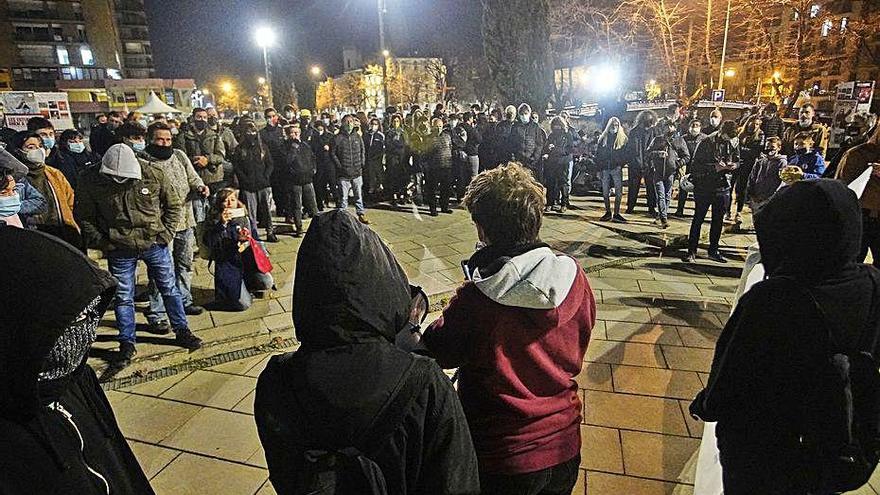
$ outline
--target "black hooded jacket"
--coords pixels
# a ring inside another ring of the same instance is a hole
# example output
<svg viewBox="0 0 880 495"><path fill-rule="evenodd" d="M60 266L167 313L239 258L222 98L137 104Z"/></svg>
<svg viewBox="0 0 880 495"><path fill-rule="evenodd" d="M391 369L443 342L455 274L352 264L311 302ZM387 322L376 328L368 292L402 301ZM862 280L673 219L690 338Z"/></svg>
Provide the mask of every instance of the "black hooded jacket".
<svg viewBox="0 0 880 495"><path fill-rule="evenodd" d="M806 468L798 464L798 442L802 422L819 408L812 399L824 396L814 385L829 351L822 344L826 328L806 290L818 301L829 320L836 322L836 327L829 329L839 345L846 349L855 349L861 337L877 343L877 323L869 321L872 310L880 304L880 293L875 285L876 269L860 263L861 214L855 194L840 182L822 179L798 182L779 191L754 218L762 261L769 278L755 285L743 295L717 343L708 384L691 405L691 412L707 421L718 421L717 433L722 465L741 480L749 480L753 483L771 483L774 489L797 487ZM870 350L877 356L877 346Z"/></svg>
<svg viewBox="0 0 880 495"><path fill-rule="evenodd" d="M470 494L479 492L476 458L463 411L450 381L433 360L402 351L391 342L409 319L410 289L405 273L379 237L346 212L336 211L315 217L299 250L294 287L294 323L301 346L296 352L274 357L258 380L255 403L255 417L274 488L280 495L300 494L305 450L332 450L354 446L381 467L390 494Z"/></svg>
<svg viewBox="0 0 880 495"><path fill-rule="evenodd" d="M108 485L111 494L152 494L153 490L118 427L110 405L99 385L94 371L82 360L71 374L55 380L37 381L46 359L58 338L89 304L100 296L97 311L103 314L115 293L116 281L73 247L42 233L9 227L0 227L0 245L9 258L17 261L6 268L0 290L0 312L3 316L3 325L0 329L0 477L0 494L62 494L105 495Z"/></svg>

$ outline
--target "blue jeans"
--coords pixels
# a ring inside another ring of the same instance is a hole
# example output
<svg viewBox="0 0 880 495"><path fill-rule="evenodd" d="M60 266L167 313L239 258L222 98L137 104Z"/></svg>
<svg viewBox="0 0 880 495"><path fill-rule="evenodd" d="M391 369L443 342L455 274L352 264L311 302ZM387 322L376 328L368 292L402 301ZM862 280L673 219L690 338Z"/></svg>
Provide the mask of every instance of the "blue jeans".
<svg viewBox="0 0 880 495"><path fill-rule="evenodd" d="M611 213L610 196L610 190L613 184L615 193L614 214L617 215L620 213L620 208L623 196L623 190L622 167L619 166L608 169L602 169L599 174L602 186L602 190L606 213Z"/></svg>
<svg viewBox="0 0 880 495"><path fill-rule="evenodd" d="M339 210L345 210L348 206L348 196L350 190L354 192L355 207L357 215L361 215L365 213L365 209L362 195L363 177L357 177L352 179L343 178L339 178L339 185L341 193L341 197L339 203Z"/></svg>
<svg viewBox="0 0 880 495"><path fill-rule="evenodd" d="M671 201L672 184L675 175L671 175L667 177L655 177L653 181L654 182L655 194L657 199L658 211L660 219L665 220L668 218L669 205Z"/></svg>
<svg viewBox="0 0 880 495"><path fill-rule="evenodd" d="M116 297L115 313L120 342L135 343L135 318L134 295L136 280L137 262L142 259L147 266L149 279L155 282L162 297L173 329L177 332L188 328L184 308L176 282L174 268L169 248L163 245L155 244L143 251L127 250L119 250L108 253L108 269L118 282Z"/></svg>
<svg viewBox="0 0 880 495"><path fill-rule="evenodd" d="M177 287L184 307L192 306L193 302L191 291L192 281L192 274L195 240L194 229L191 228L176 232L171 248ZM150 304L146 319L152 324L168 320L163 299L154 281L151 278L148 287L149 292Z"/></svg>

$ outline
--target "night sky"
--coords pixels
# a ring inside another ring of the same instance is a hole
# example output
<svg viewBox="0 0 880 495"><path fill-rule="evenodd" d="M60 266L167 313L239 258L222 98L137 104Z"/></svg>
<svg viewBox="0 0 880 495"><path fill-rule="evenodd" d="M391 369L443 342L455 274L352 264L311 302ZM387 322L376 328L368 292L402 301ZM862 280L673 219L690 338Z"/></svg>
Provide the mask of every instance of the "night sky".
<svg viewBox="0 0 880 495"><path fill-rule="evenodd" d="M378 51L378 20L376 0L256 0L239 1L219 0L145 0L150 27L154 58L158 76L169 78L195 78L198 83L211 82L225 76L237 77L245 84L253 84L262 72L261 50L253 42L253 29L260 24L272 25L280 36L272 52L274 71L291 70L297 74L298 84L308 83L307 68L319 64L330 76L342 71L342 46L357 46L365 56ZM397 55L437 55L446 57L479 53L482 49L480 26L481 9L479 0L387 0L387 45Z"/></svg>

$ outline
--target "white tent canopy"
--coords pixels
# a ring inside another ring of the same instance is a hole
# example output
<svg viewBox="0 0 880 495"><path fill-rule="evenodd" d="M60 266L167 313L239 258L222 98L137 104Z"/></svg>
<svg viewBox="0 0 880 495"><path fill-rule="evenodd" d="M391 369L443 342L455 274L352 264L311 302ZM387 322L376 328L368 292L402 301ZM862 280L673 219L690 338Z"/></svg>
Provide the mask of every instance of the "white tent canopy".
<svg viewBox="0 0 880 495"><path fill-rule="evenodd" d="M134 111L144 114L154 114L177 113L182 113L181 111L163 102L154 91L151 91L147 99L146 103Z"/></svg>

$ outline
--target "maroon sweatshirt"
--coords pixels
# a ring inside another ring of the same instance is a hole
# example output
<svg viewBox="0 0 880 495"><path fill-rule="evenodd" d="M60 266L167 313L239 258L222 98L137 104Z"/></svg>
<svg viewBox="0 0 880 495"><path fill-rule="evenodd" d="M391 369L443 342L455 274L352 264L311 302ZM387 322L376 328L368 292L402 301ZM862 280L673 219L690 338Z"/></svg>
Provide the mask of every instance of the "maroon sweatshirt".
<svg viewBox="0 0 880 495"><path fill-rule="evenodd" d="M580 452L580 427L582 407L574 377L580 373L596 312L595 300L585 274L572 258L556 255L545 246L511 258L497 271L484 278L476 271L474 279L460 287L441 317L425 331L423 342L443 368L460 367L459 394L470 428L481 472L495 474L518 474L538 471L572 459Z"/></svg>

